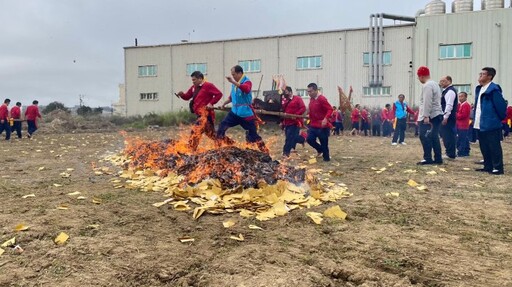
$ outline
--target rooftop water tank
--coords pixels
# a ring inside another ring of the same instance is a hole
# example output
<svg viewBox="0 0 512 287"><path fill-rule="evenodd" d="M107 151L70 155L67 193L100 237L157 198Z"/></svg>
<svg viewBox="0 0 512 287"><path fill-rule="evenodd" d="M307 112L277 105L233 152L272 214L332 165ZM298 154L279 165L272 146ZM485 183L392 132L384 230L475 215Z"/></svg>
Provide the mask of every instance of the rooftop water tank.
<svg viewBox="0 0 512 287"><path fill-rule="evenodd" d="M469 12L473 11L473 0L456 0L452 2L452 13Z"/></svg>
<svg viewBox="0 0 512 287"><path fill-rule="evenodd" d="M433 0L426 5L425 10L425 14L428 15L442 14L446 13L446 3L440 0Z"/></svg>
<svg viewBox="0 0 512 287"><path fill-rule="evenodd" d="M497 9L504 8L504 0L482 0L481 5L481 10Z"/></svg>

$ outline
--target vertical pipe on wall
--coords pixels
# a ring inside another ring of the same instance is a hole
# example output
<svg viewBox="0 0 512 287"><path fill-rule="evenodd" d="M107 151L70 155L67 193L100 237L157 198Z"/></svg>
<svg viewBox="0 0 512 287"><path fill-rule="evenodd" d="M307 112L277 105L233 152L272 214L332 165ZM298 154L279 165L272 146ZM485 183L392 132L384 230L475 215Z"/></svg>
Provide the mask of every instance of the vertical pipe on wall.
<svg viewBox="0 0 512 287"><path fill-rule="evenodd" d="M372 61L373 53L373 36L374 38L373 29L373 20L374 14L371 14L369 20L368 40L368 53L369 57L368 70L368 82L369 86L373 85L373 65Z"/></svg>
<svg viewBox="0 0 512 287"><path fill-rule="evenodd" d="M383 20L383 14L380 14L379 21L379 37L378 48L379 46L377 58L378 56L378 80L377 85L382 87L383 83L383 49L384 41Z"/></svg>

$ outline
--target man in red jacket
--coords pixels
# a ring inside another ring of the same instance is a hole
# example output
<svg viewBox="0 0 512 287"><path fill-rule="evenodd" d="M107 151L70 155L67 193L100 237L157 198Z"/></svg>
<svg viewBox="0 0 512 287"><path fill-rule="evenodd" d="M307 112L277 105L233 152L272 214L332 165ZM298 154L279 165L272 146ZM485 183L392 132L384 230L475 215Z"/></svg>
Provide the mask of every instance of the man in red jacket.
<svg viewBox="0 0 512 287"><path fill-rule="evenodd" d="M291 150L295 148L296 144L301 141L302 137L300 137L299 133L302 126L302 118L286 118L281 122L284 128L285 134L285 143L283 149L283 157L289 157ZM305 113L306 109L305 104L300 96L293 95L292 88L287 86L284 91L284 101L282 107L283 112L288 114L301 115Z"/></svg>
<svg viewBox="0 0 512 287"><path fill-rule="evenodd" d="M357 134L357 136L360 132L360 124L359 126L360 119L361 117L359 108L360 108L359 104L356 104L351 114L351 120L353 129L352 129L351 133L352 135Z"/></svg>
<svg viewBox="0 0 512 287"><path fill-rule="evenodd" d="M465 157L470 155L469 131L470 121L471 105L467 101L467 92L460 92L458 95L459 103L456 115L457 140L457 157Z"/></svg>
<svg viewBox="0 0 512 287"><path fill-rule="evenodd" d="M191 74L191 79L193 84L186 93L181 91L177 93L177 96L185 100L190 100L189 106L191 112L197 115L197 119L194 127L192 130L189 144L192 150L196 150L199 144L202 134L204 133L211 139L215 141L216 139L216 135L214 125L215 114L213 110L213 105L217 103L222 98L222 94L215 85L204 80L204 76L200 71L196 71Z"/></svg>
<svg viewBox="0 0 512 287"><path fill-rule="evenodd" d="M508 137L510 132L510 128L509 121L512 121L512 106L509 106L507 107L506 112L506 116L504 120L502 122L503 136L503 140L504 140ZM506 101L507 105L508 105L508 101Z"/></svg>
<svg viewBox="0 0 512 287"><path fill-rule="evenodd" d="M383 108L381 112L382 130L382 136L384 137L388 137L391 135L392 129L391 104L386 104L384 108Z"/></svg>
<svg viewBox="0 0 512 287"><path fill-rule="evenodd" d="M331 105L324 96L319 93L317 85L314 83L310 83L307 87L307 92L310 97L309 108L310 125L308 130L307 143L317 151L317 158L322 156L324 161L330 161L330 158L328 144L328 139L332 126L329 121L330 116L332 115L333 109ZM320 143L316 142L318 137Z"/></svg>
<svg viewBox="0 0 512 287"><path fill-rule="evenodd" d="M13 125L11 128L11 133L15 131L16 131L17 136L20 140L22 137L22 133L21 110L21 103L19 102L17 102L15 106L12 108L11 109L10 114L11 112L11 117L13 120Z"/></svg>
<svg viewBox="0 0 512 287"><path fill-rule="evenodd" d="M368 132L370 125L370 121L369 114L365 106L361 111L361 128L364 133L365 136L368 136Z"/></svg>
<svg viewBox="0 0 512 287"><path fill-rule="evenodd" d="M37 118L41 119L41 116L39 112L38 106L38 102L39 101L35 100L32 103L32 105L28 106L26 111L25 112L25 117L27 121L28 129L28 138L31 138L34 132L38 129L37 124Z"/></svg>
<svg viewBox="0 0 512 287"><path fill-rule="evenodd" d="M0 107L0 133L1 135L5 129L6 135L5 140L10 140L11 130L9 122L9 113L8 106L10 103L10 99L5 99L3 104Z"/></svg>

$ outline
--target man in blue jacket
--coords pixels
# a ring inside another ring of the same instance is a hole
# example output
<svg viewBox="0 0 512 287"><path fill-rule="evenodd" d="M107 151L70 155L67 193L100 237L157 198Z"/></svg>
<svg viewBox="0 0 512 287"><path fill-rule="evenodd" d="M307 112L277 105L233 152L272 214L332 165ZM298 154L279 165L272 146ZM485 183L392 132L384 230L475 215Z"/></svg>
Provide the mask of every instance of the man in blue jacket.
<svg viewBox="0 0 512 287"><path fill-rule="evenodd" d="M477 130L480 148L484 161L484 167L476 171L487 172L494 175L499 175L504 173L503 164L503 154L501 144L501 122L506 116L506 110L507 106L503 97L501 87L492 81L497 71L491 67L484 67L479 75L479 84L476 88L475 95L475 116L473 129Z"/></svg>

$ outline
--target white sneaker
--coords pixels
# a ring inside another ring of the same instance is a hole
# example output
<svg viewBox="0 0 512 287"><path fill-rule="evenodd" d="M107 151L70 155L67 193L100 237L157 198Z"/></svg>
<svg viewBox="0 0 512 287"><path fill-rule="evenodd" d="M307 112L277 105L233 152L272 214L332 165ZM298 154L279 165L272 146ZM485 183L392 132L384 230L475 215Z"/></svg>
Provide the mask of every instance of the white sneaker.
<svg viewBox="0 0 512 287"><path fill-rule="evenodd" d="M399 143L402 145L408 145L404 142L401 142L403 143Z"/></svg>
<svg viewBox="0 0 512 287"><path fill-rule="evenodd" d="M391 144L392 146L396 146L398 144L396 142L392 142Z"/></svg>

